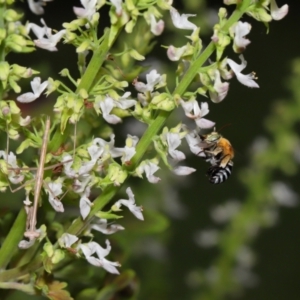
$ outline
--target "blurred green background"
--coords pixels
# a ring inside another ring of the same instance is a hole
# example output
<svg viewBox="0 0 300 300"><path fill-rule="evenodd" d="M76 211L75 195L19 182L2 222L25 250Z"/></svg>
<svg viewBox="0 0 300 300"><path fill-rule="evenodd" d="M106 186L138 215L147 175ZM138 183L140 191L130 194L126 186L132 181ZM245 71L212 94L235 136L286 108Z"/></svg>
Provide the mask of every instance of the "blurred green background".
<svg viewBox="0 0 300 300"><path fill-rule="evenodd" d="M255 153L252 147L254 141L259 137L269 138L272 144L272 133L266 130L266 120L272 112L272 107L280 100L288 104L294 101L291 89L292 67L293 60L300 56L300 44L299 19L300 1L289 2L290 11L287 17L281 21L270 23L270 31L267 35L264 25L246 17L242 20L252 23L252 29L248 37L251 41L244 54L249 66L244 73L256 72L260 89L250 89L242 85L235 79L231 79L229 93L223 102L219 104L210 103L210 112L208 119L215 121L218 128L230 123L221 133L231 141L236 151L233 174L227 182L213 187L204 175L208 167L200 158L190 155L184 163L198 170L188 177L176 178L163 169L158 175L163 179L158 185L143 184L137 179L130 182L138 203L143 205L149 221L158 225L143 231L143 226L135 220L125 225L126 231L119 233L116 239L123 245L132 243L126 255L131 255L127 263L122 268L130 267L135 270L138 278L139 294L138 299L224 299L287 300L300 299L300 240L298 232L300 225L300 210L298 205L292 207L272 206L272 213L278 217L263 227L255 214L247 214L254 224L257 223L257 231L241 246L246 245L255 263L238 276L243 282L232 288L228 286L228 296L208 291L224 288L214 284L218 266L214 263L221 257L229 256L230 245L218 247L199 247L199 232L212 229L230 231L231 225L219 225L211 219L211 210L218 205L224 205L229 200L238 201L241 210L251 198L255 198L259 193L247 185L247 172L252 166ZM11 56L10 61L35 68L42 67L53 78L63 68L69 68L76 78L78 74L76 68L76 56L73 48L68 45L59 45L59 51L51 54L40 49L31 55ZM201 25L201 35L204 45L208 43L212 34L211 24L216 16L218 8L222 6L222 1L197 1L189 0L172 4L183 13L196 13L198 17L189 19ZM186 32L166 31L164 36L160 36L147 64L157 69L159 73L167 73L170 77L176 66L166 56L161 44L179 46L184 42L183 38ZM73 20L72 7L74 5L80 6L79 1L54 1L48 4L44 18L48 26L60 30L62 22ZM290 176L282 172L274 166L265 182L265 189L270 191L272 181L282 181L287 184L299 195L299 176L296 172ZM121 139L133 130L133 125L126 121L123 126L117 126ZM51 101L46 100L34 106L47 113L50 109ZM32 21L39 24L39 18L31 16L26 6L20 4ZM22 295L5 293L8 299L27 299ZM296 122L291 130L298 138L300 126ZM238 55L229 50L227 54L232 59L238 62ZM24 116L33 113L29 106L23 106ZM232 271L224 271L228 267L225 263L222 275L232 277ZM107 17L104 12L100 14L104 27ZM176 124L176 116L172 116L171 124ZM294 112L300 121L300 110ZM278 0L279 7L286 3ZM269 126L272 130L273 122L268 122ZM299 167L294 159L295 169ZM265 170L259 170L258 177ZM295 152L299 153L300 149L295 148ZM274 144L274 153L278 150ZM49 60L44 63L45 56ZM294 84L294 92L298 85Z"/></svg>

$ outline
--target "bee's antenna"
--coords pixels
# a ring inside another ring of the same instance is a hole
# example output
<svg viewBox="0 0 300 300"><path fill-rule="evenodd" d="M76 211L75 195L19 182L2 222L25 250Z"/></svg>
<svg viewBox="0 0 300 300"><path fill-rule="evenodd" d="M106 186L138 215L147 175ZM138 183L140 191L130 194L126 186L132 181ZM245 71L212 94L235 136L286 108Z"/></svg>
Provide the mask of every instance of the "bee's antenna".
<svg viewBox="0 0 300 300"><path fill-rule="evenodd" d="M222 132L220 131L227 127L232 125L233 124L229 123L224 125L218 130L218 132ZM214 130L215 132L215 129Z"/></svg>

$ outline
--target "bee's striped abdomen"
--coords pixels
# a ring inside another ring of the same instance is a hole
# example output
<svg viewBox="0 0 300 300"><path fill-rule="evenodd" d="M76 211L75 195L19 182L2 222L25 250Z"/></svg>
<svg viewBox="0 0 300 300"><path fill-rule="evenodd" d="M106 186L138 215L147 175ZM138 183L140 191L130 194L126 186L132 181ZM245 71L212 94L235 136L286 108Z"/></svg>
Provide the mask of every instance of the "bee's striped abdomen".
<svg viewBox="0 0 300 300"><path fill-rule="evenodd" d="M209 181L213 184L218 184L223 182L227 180L231 174L233 166L233 162L230 160L226 166L224 167L226 168L221 167L218 165L214 165L209 168L206 174L209 178Z"/></svg>

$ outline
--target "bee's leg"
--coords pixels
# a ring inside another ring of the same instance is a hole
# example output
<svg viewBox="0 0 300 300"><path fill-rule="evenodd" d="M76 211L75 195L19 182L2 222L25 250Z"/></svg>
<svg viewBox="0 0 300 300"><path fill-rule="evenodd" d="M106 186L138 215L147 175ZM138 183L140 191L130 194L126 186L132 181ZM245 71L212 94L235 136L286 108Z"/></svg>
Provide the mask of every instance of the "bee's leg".
<svg viewBox="0 0 300 300"><path fill-rule="evenodd" d="M223 151L221 147L217 147L212 151L208 150L204 150L204 152L213 156L216 156Z"/></svg>
<svg viewBox="0 0 300 300"><path fill-rule="evenodd" d="M220 163L220 167L225 168L231 159L230 155L227 155L223 157Z"/></svg>

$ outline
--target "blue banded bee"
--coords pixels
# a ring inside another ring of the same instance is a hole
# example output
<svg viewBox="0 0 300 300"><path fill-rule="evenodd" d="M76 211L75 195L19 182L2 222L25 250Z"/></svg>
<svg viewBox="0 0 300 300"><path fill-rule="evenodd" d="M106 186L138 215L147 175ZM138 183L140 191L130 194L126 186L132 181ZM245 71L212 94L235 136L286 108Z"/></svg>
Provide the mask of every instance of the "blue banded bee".
<svg viewBox="0 0 300 300"><path fill-rule="evenodd" d="M200 135L201 141L199 146L204 150L200 151L203 152L205 156L204 157L211 165L206 174L209 180L213 184L218 184L226 181L231 174L233 166L233 162L232 160L234 156L234 152L233 148L231 144L228 140L224 138L215 130L209 134L205 135Z"/></svg>

